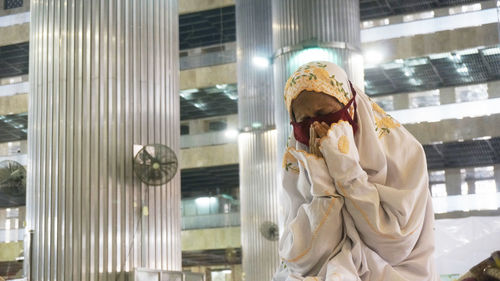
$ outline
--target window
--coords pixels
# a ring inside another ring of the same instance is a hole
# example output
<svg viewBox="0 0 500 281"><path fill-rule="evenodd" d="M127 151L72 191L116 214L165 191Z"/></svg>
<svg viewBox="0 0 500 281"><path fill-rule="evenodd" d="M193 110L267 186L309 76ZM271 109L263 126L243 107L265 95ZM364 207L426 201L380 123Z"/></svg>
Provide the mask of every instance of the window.
<svg viewBox="0 0 500 281"><path fill-rule="evenodd" d="M478 85L473 85L458 87L455 88L455 95L456 101L457 103L464 102L482 100L488 99L488 88L487 84L476 84Z"/></svg>
<svg viewBox="0 0 500 281"><path fill-rule="evenodd" d="M189 125L187 124L181 124L181 135L188 135L190 131Z"/></svg>
<svg viewBox="0 0 500 281"><path fill-rule="evenodd" d="M433 184L431 187L432 198L433 197L447 197L446 184Z"/></svg>
<svg viewBox="0 0 500 281"><path fill-rule="evenodd" d="M427 19L435 17L434 16L434 11L427 11L429 12L425 12L419 13L406 15L403 17L403 21L405 22L409 22L411 21Z"/></svg>
<svg viewBox="0 0 500 281"><path fill-rule="evenodd" d="M5 0L4 5L4 9L9 9L18 8L23 6L23 0Z"/></svg>
<svg viewBox="0 0 500 281"><path fill-rule="evenodd" d="M425 91L423 92L411 93L408 95L409 99L409 108L417 108L422 107L435 106L440 105L440 93L438 89L437 90Z"/></svg>
<svg viewBox="0 0 500 281"><path fill-rule="evenodd" d="M227 124L226 120L215 120L213 121L209 121L208 128L209 126L209 131L222 131L226 129L227 128Z"/></svg>
<svg viewBox="0 0 500 281"><path fill-rule="evenodd" d="M212 271L211 274L211 280L214 281L222 281L231 280L231 275L232 271L229 269L222 269L224 270Z"/></svg>
<svg viewBox="0 0 500 281"><path fill-rule="evenodd" d="M495 180L480 180L475 182L475 188L476 194L493 195L497 193L496 190L496 185Z"/></svg>
<svg viewBox="0 0 500 281"><path fill-rule="evenodd" d="M429 175L429 179L431 183L444 183L445 181L445 171L443 170L439 170L437 171L430 171Z"/></svg>
<svg viewBox="0 0 500 281"><path fill-rule="evenodd" d="M481 3L475 3L477 4L466 5L455 7L449 9L449 14L452 15L462 13L477 11L481 10L482 6L481 7Z"/></svg>
<svg viewBox="0 0 500 281"><path fill-rule="evenodd" d="M393 96L391 95L389 96L376 97L372 98L378 105L386 111L393 111L394 109L394 107Z"/></svg>

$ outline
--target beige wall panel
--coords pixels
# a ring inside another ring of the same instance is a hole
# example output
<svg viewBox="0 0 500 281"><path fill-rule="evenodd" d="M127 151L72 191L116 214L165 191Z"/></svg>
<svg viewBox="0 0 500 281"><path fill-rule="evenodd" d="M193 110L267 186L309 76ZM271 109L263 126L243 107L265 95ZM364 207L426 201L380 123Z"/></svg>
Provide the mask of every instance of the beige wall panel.
<svg viewBox="0 0 500 281"><path fill-rule="evenodd" d="M235 5L235 1L233 0L179 0L179 14L183 14L190 13L207 10L224 7L228 6Z"/></svg>
<svg viewBox="0 0 500 281"><path fill-rule="evenodd" d="M415 124L407 124L403 126L409 131L423 144L427 144L438 141L449 142L455 141L459 139L469 140L475 138L487 136L496 137L500 136L500 115L499 113L494 115L473 118L453 119L430 123L426 122Z"/></svg>
<svg viewBox="0 0 500 281"><path fill-rule="evenodd" d="M27 152L27 141L25 140L21 141L8 142L0 143L0 156L6 156L13 155L11 151L11 146L13 146L17 147L21 149L21 154L26 154ZM2 217L1 214L2 214L2 210L0 208L0 226Z"/></svg>
<svg viewBox="0 0 500 281"><path fill-rule="evenodd" d="M6 115L24 113L28 111L28 94L19 94L12 96L0 97L0 115Z"/></svg>
<svg viewBox="0 0 500 281"><path fill-rule="evenodd" d="M182 251L195 251L209 249L241 248L240 227L228 227L226 228L198 229L199 230L188 230L182 231L181 238L182 236Z"/></svg>
<svg viewBox="0 0 500 281"><path fill-rule="evenodd" d="M217 84L233 84L237 82L237 76L236 63L229 63L231 64L226 64L207 67L185 70L180 72L180 90L184 89L203 88L215 86Z"/></svg>
<svg viewBox="0 0 500 281"><path fill-rule="evenodd" d="M0 244L0 262L11 261L15 261L17 257L19 257L23 248L23 242L21 241L15 241L17 242L1 243Z"/></svg>
<svg viewBox="0 0 500 281"><path fill-rule="evenodd" d="M3 27L0 27L0 46L5 46L7 45L16 44L29 41L29 23L23 23L25 24L20 24Z"/></svg>
<svg viewBox="0 0 500 281"><path fill-rule="evenodd" d="M234 164L238 164L238 147L237 143L233 143L229 144L219 145L210 146L198 147L186 149L182 149L180 156L181 169L194 168L214 166Z"/></svg>
<svg viewBox="0 0 500 281"><path fill-rule="evenodd" d="M429 54L433 54L473 48L480 46L488 46L497 44L499 41L498 27L496 23L479 26L437 32L430 34L425 34L391 39L372 42L362 44L363 51L370 50L380 50L383 54L385 62L397 59L401 59L424 56Z"/></svg>

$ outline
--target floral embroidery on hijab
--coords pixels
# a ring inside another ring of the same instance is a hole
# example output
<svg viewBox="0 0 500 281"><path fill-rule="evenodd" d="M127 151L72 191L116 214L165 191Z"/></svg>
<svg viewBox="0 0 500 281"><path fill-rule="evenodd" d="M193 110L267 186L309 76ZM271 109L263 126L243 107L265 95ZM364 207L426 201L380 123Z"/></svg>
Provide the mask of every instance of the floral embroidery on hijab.
<svg viewBox="0 0 500 281"><path fill-rule="evenodd" d="M297 159L287 150L283 158L283 165L282 163L283 168L287 171L291 171L295 173L299 173L300 169L299 171L298 163Z"/></svg>
<svg viewBox="0 0 500 281"><path fill-rule="evenodd" d="M312 62L299 67L286 83L284 93L285 101L288 111L291 112L291 105L293 100L303 91L310 91L327 94L337 99L341 104L346 105L349 101L352 95L344 89L346 85L336 79L335 75L330 75L327 69L327 65L321 62Z"/></svg>
<svg viewBox="0 0 500 281"><path fill-rule="evenodd" d="M378 133L380 138L390 133L390 129L400 127L400 124L396 121L379 106L379 105L372 101L372 106L373 110L383 116L382 117L382 118L375 116L375 129Z"/></svg>

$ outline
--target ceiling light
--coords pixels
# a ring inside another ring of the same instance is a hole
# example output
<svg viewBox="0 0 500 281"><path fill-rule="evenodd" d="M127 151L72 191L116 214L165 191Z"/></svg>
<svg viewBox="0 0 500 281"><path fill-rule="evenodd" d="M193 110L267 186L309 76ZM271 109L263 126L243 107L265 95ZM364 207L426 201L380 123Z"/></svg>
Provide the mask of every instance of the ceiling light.
<svg viewBox="0 0 500 281"><path fill-rule="evenodd" d="M238 98L238 96L236 92L234 91L224 91L224 93L229 99L233 100L237 100Z"/></svg>
<svg viewBox="0 0 500 281"><path fill-rule="evenodd" d="M193 94L198 92L198 89L185 89L187 90L183 90L180 92L180 96L185 99L188 100L192 99L193 98Z"/></svg>
<svg viewBox="0 0 500 281"><path fill-rule="evenodd" d="M374 21L370 20L371 21L364 21L362 24L362 28L369 28L374 26Z"/></svg>
<svg viewBox="0 0 500 281"><path fill-rule="evenodd" d="M457 72L460 74L465 75L469 73L469 70L467 66L465 65L460 66L462 67L457 68Z"/></svg>
<svg viewBox="0 0 500 281"><path fill-rule="evenodd" d="M365 61L367 64L378 64L382 62L383 60L383 56L380 52L373 50L369 50L371 51L367 51L364 55Z"/></svg>
<svg viewBox="0 0 500 281"><path fill-rule="evenodd" d="M419 79L412 78L409 80L410 84L417 86L422 84L422 81Z"/></svg>
<svg viewBox="0 0 500 281"><path fill-rule="evenodd" d="M193 105L199 109L203 109L201 110L205 109L206 105L206 104L202 102L197 102L199 103L193 103Z"/></svg>
<svg viewBox="0 0 500 281"><path fill-rule="evenodd" d="M258 122L254 122L253 124L252 122L252 128L257 129L262 127L262 124Z"/></svg>
<svg viewBox="0 0 500 281"><path fill-rule="evenodd" d="M270 64L269 59L268 59L264 57L255 56L254 58L253 56L253 64L258 67L261 68L267 68Z"/></svg>
<svg viewBox="0 0 500 281"><path fill-rule="evenodd" d="M225 129L225 134L226 138L231 139L233 139L237 137L239 132L235 129L227 129L226 131Z"/></svg>
<svg viewBox="0 0 500 281"><path fill-rule="evenodd" d="M329 61L341 65L342 63L335 50L315 47L313 48L308 48L297 52L291 59L291 63L290 67L293 69L297 68L302 65L310 62L317 61Z"/></svg>
<svg viewBox="0 0 500 281"><path fill-rule="evenodd" d="M404 70L404 75L407 77L409 77L413 75L414 73L414 72L413 68L405 67L404 66L403 72Z"/></svg>
<svg viewBox="0 0 500 281"><path fill-rule="evenodd" d="M226 87L229 85L225 84L216 84L215 88L216 86L216 88L221 90L222 89L228 88Z"/></svg>

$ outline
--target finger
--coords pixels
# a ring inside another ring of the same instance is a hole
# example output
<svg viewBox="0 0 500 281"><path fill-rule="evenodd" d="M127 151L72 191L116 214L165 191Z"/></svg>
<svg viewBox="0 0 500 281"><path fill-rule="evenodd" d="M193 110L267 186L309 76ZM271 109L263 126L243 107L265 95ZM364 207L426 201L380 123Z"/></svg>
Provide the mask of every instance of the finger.
<svg viewBox="0 0 500 281"><path fill-rule="evenodd" d="M310 138L309 139L309 145L310 147L314 145L314 131L311 126L309 129Z"/></svg>
<svg viewBox="0 0 500 281"><path fill-rule="evenodd" d="M320 148L319 150L320 140L318 139L317 138L315 146L316 154L317 156L322 157L322 154Z"/></svg>
<svg viewBox="0 0 500 281"><path fill-rule="evenodd" d="M309 141L309 146L310 148L313 144L313 137L311 133L311 129L309 129L309 136L310 134Z"/></svg>
<svg viewBox="0 0 500 281"><path fill-rule="evenodd" d="M328 124L324 122L321 123L321 124L323 127L324 128L327 130L330 128Z"/></svg>
<svg viewBox="0 0 500 281"><path fill-rule="evenodd" d="M326 136L327 132L327 131L322 125L318 123L315 128L316 131L319 137L321 138L325 136Z"/></svg>
<svg viewBox="0 0 500 281"><path fill-rule="evenodd" d="M317 123L315 123L314 125L313 123L315 133L319 136L317 137L321 137L321 132L319 127Z"/></svg>

